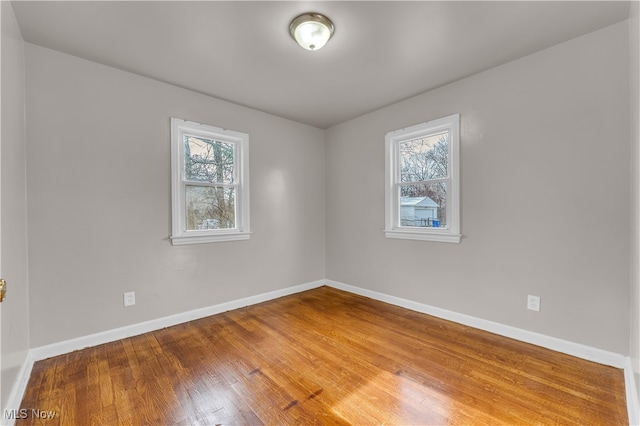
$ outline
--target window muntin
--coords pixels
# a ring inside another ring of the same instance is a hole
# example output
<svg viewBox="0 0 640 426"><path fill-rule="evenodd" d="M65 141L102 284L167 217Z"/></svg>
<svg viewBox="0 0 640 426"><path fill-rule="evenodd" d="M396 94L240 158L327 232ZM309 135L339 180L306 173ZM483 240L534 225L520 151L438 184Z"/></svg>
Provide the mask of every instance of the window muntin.
<svg viewBox="0 0 640 426"><path fill-rule="evenodd" d="M172 231L172 241L173 245L245 239L249 237L248 135L241 133L178 119L172 117L172 202L173 206Z"/></svg>
<svg viewBox="0 0 640 426"><path fill-rule="evenodd" d="M459 114L451 116L387 133L386 138L387 181L386 188L386 220L385 233L387 237L452 242L460 242L459 201Z"/></svg>

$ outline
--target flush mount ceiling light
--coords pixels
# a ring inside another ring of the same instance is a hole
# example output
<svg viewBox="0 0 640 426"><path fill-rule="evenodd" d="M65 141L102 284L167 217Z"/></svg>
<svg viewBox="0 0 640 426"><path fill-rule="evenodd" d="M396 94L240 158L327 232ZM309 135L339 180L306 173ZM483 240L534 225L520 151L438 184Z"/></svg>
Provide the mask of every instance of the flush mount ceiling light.
<svg viewBox="0 0 640 426"><path fill-rule="evenodd" d="M330 19L321 14L315 13L305 13L294 18L290 24L289 30L291 35L298 44L305 49L310 50L317 50L323 47L332 36L334 32L334 26Z"/></svg>

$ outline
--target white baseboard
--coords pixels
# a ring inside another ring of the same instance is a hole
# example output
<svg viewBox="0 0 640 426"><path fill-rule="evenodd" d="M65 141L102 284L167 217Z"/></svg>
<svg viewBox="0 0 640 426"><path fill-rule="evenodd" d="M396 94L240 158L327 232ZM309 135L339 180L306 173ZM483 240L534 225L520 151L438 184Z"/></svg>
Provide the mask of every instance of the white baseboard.
<svg viewBox="0 0 640 426"><path fill-rule="evenodd" d="M623 355L541 334L494 322L463 314L435 307L425 304L354 286L330 280L326 280L326 285L335 288L401 307L465 325L542 347L590 361L619 368L624 370L627 407L630 425L640 425L638 399L633 370L630 358Z"/></svg>
<svg viewBox="0 0 640 426"><path fill-rule="evenodd" d="M319 287L324 285L451 321L567 354L598 363L624 369L627 401L630 425L638 425L640 421L638 417L638 397L630 358L619 354L513 327L382 293L330 280L320 280L262 294L144 322L30 349L19 373L14 387L9 397L6 409L18 409L25 391L34 362L51 357L153 331L239 308L256 304ZM10 419L2 419L2 425L12 426L15 422Z"/></svg>
<svg viewBox="0 0 640 426"><path fill-rule="evenodd" d="M194 320L263 302L326 285L324 280L319 280L240 299L190 311L172 315L148 321L64 341L31 349L35 361L106 343L138 335Z"/></svg>
<svg viewBox="0 0 640 426"><path fill-rule="evenodd" d="M6 419L5 416L6 410L18 409L22 400L24 394L30 377L33 366L35 361L32 356L31 351L28 351L23 362L22 363L15 382L10 392L6 407L3 407L2 413L0 413L0 424L4 426L11 426L15 424L15 419Z"/></svg>
<svg viewBox="0 0 640 426"><path fill-rule="evenodd" d="M625 365L624 369L625 379L626 396L629 419L629 426L640 426L640 402L637 390L632 362L630 357L625 357Z"/></svg>
<svg viewBox="0 0 640 426"><path fill-rule="evenodd" d="M325 285L324 279L244 298L207 307L131 325L30 349L23 363L14 387L9 396L7 407L3 407L3 411L0 415L0 424L9 426L14 424L14 420L4 418L4 410L18 409L22 400L34 363L37 361L56 356L141 334L217 314L267 301L319 287Z"/></svg>
<svg viewBox="0 0 640 426"><path fill-rule="evenodd" d="M409 300L370 290L334 281L327 280L326 285L349 292L371 298L380 301L437 317L517 340L532 344L602 364L622 369L625 365L625 357L619 354L556 338L483 319Z"/></svg>

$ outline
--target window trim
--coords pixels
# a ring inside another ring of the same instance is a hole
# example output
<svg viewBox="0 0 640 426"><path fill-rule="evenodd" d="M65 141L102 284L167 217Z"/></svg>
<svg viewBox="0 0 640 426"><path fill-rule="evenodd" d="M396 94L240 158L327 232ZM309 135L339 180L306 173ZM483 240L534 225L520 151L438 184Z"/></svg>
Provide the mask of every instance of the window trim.
<svg viewBox="0 0 640 426"><path fill-rule="evenodd" d="M387 238L393 238L440 242L457 243L461 242L460 223L460 205L459 128L459 113L449 116L397 130L389 132L385 135L385 159L386 163L385 184L385 226L384 233ZM401 226L400 217L400 166L399 144L405 141L438 133L449 130L450 137L449 150L448 179L450 183L447 196L447 228L429 228Z"/></svg>
<svg viewBox="0 0 640 426"><path fill-rule="evenodd" d="M249 135L244 133L171 117L171 161L172 195L172 234L170 238L173 245L193 244L228 241L245 240L250 238L249 203ZM236 228L226 229L186 230L186 213L185 194L187 185L184 176L184 145L183 138L185 134L232 143L236 146L234 161L234 171L236 181L235 212Z"/></svg>

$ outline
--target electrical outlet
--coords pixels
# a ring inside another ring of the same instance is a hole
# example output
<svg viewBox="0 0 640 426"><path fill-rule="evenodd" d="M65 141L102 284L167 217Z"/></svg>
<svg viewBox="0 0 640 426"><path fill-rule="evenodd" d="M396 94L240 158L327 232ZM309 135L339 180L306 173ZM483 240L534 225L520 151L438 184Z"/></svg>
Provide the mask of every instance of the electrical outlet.
<svg viewBox="0 0 640 426"><path fill-rule="evenodd" d="M135 292L125 292L124 295L124 306L126 307L130 306L135 305Z"/></svg>
<svg viewBox="0 0 640 426"><path fill-rule="evenodd" d="M527 309L532 310L538 312L540 311L540 298L541 297L537 296L528 295L527 304Z"/></svg>

